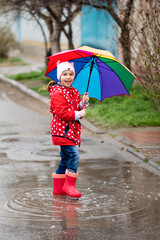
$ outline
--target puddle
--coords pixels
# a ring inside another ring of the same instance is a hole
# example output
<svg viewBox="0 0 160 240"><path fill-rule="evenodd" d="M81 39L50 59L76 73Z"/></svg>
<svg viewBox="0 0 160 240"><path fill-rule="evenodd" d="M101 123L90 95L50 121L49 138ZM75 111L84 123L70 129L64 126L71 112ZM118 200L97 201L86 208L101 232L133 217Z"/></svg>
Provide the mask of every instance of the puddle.
<svg viewBox="0 0 160 240"><path fill-rule="evenodd" d="M20 140L16 138L6 138L8 139L3 139L2 142L19 142Z"/></svg>
<svg viewBox="0 0 160 240"><path fill-rule="evenodd" d="M131 233L141 236L149 227L155 229L151 233L151 239L156 239L156 235L159 231L160 215L160 178L139 167L135 163L125 162L120 162L116 160L110 160L98 159L100 160L81 161L79 171L79 177L76 185L78 190L82 192L82 196L79 200L71 198L67 196L52 196L52 181L51 174L55 167L51 170L51 163L33 162L18 162L4 166L0 166L0 171L2 180L0 190L0 210L1 214L0 221L1 225L4 219L9 224L19 224L28 229L32 226L42 228L47 231L55 229L64 236L63 234L70 233L71 229L78 230L78 234L75 239L94 239L94 228L99 239L103 239L108 233L116 237L108 239L133 239ZM124 237L124 228L128 238L118 238L119 236ZM139 237L136 239L148 239ZM113 228L108 229L108 225Z"/></svg>
<svg viewBox="0 0 160 240"><path fill-rule="evenodd" d="M93 140L88 138L81 138L81 142L85 144L86 145L92 145L93 144Z"/></svg>
<svg viewBox="0 0 160 240"><path fill-rule="evenodd" d="M53 198L51 189L42 188L40 189L28 189L24 191L22 191L18 193L11 199L7 202L6 207L10 210L14 212L18 212L17 218L23 219L32 219L32 218L38 221L39 221L39 218L43 219L43 221L48 220L52 220L53 208ZM11 217L15 217L13 213Z"/></svg>
<svg viewBox="0 0 160 240"><path fill-rule="evenodd" d="M60 149L59 148L55 149L54 150L54 146L53 148L45 149L38 152L37 155L48 157L54 157L52 156L56 157L60 157ZM80 149L78 149L79 153L79 154L83 154L87 152L87 151Z"/></svg>
<svg viewBox="0 0 160 240"><path fill-rule="evenodd" d="M7 158L7 154L5 153L0 153L0 158Z"/></svg>
<svg viewBox="0 0 160 240"><path fill-rule="evenodd" d="M9 133L10 137L12 135L18 135L20 133L16 132L11 132ZM0 133L0 136L6 136L6 132L4 133ZM1 128L6 128L7 126L3 127Z"/></svg>
<svg viewBox="0 0 160 240"><path fill-rule="evenodd" d="M45 149L38 152L37 151L37 155L44 156L52 157L53 156L60 157L59 150L60 149L49 148L51 149Z"/></svg>

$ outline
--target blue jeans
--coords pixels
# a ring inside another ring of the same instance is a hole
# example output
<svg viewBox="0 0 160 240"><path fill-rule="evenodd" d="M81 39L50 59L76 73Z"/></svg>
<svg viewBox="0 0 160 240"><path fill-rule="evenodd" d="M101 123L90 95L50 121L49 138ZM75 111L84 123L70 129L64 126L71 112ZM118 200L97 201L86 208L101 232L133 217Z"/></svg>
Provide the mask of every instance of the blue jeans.
<svg viewBox="0 0 160 240"><path fill-rule="evenodd" d="M61 160L58 167L56 171L57 174L64 174L66 170L66 169L71 172L76 173L78 168L79 162L79 154L78 150L75 146L65 145L64 146L60 146L61 150L60 152Z"/></svg>

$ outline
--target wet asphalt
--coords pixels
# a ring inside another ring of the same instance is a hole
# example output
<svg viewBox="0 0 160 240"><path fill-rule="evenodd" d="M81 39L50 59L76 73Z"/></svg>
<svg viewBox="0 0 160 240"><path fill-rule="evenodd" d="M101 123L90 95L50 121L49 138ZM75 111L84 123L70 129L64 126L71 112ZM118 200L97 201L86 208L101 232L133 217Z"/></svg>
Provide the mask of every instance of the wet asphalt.
<svg viewBox="0 0 160 240"><path fill-rule="evenodd" d="M160 175L149 166L128 152L110 142L103 134L99 136L93 134L89 134L84 131L82 135L82 144L80 150L80 156L79 177L77 181L77 189L81 191L82 196L79 200L64 196L52 196L52 189L53 187L51 174L55 171L60 158L59 153L59 147L52 145L50 133L50 126L51 116L44 115L16 103L9 97L15 92L5 90L1 84L0 95L0 201L0 239L20 240L39 239L49 240L54 239L61 240L79 239L136 240L160 240Z"/></svg>

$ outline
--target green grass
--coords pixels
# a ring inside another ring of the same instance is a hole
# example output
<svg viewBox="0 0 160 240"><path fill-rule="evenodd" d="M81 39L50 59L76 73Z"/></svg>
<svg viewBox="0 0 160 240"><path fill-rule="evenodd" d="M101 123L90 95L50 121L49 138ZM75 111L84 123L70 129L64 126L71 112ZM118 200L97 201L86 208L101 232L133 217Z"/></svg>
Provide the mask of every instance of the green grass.
<svg viewBox="0 0 160 240"><path fill-rule="evenodd" d="M49 94L47 90L43 90L44 86L48 86L47 85L50 80L49 78L43 77L45 73L45 71L43 68L42 71L38 72L34 71L32 71L28 73L21 73L13 75L6 75L6 77L13 79L17 81L18 81L41 95L48 97L49 97Z"/></svg>
<svg viewBox="0 0 160 240"><path fill-rule="evenodd" d="M154 162L160 166L160 162L154 161Z"/></svg>
<svg viewBox="0 0 160 240"><path fill-rule="evenodd" d="M24 65L25 64L20 58L14 57L11 57L7 58L0 58L0 63L20 63Z"/></svg>
<svg viewBox="0 0 160 240"><path fill-rule="evenodd" d="M90 105L87 110L87 116L88 120L94 124L102 127L105 129L112 129L124 127L131 127L160 126L160 110L154 110L151 106L150 102L144 88L139 85L135 84L132 87L130 94L131 94L131 97L127 96L116 96L112 98L107 98L101 103L95 99L90 99ZM43 78L45 72L43 70L40 72L33 72L13 75L7 76L24 84L28 87L42 95L49 96L48 91L44 91L42 88L51 80L48 78Z"/></svg>
<svg viewBox="0 0 160 240"><path fill-rule="evenodd" d="M97 101L96 100L92 101L91 99L90 107L87 110L87 118L93 123L97 125L102 125L105 129L112 128L112 129L124 127L128 127L149 126L159 126L160 124L160 110L155 110L151 107L150 102L142 86L137 85L133 85L132 88L131 93L131 97L126 96L122 96L105 99L101 104Z"/></svg>
<svg viewBox="0 0 160 240"><path fill-rule="evenodd" d="M43 78L43 76L45 73L45 71L43 70L40 72L32 71L28 73L22 73L11 75L5 75L8 77L17 81L28 80L32 80L34 81L39 80L43 80L43 82L45 78Z"/></svg>

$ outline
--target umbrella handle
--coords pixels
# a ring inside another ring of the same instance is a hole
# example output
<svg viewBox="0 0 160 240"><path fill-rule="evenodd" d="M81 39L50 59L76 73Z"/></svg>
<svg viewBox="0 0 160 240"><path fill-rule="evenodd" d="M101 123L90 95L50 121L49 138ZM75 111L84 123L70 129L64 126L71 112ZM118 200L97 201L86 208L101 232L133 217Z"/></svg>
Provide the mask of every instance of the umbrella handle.
<svg viewBox="0 0 160 240"><path fill-rule="evenodd" d="M84 102L83 109L86 109L86 106L87 102L85 100Z"/></svg>
<svg viewBox="0 0 160 240"><path fill-rule="evenodd" d="M86 109L87 101L85 100L83 105L83 109ZM87 92L83 95L88 95L88 92Z"/></svg>

